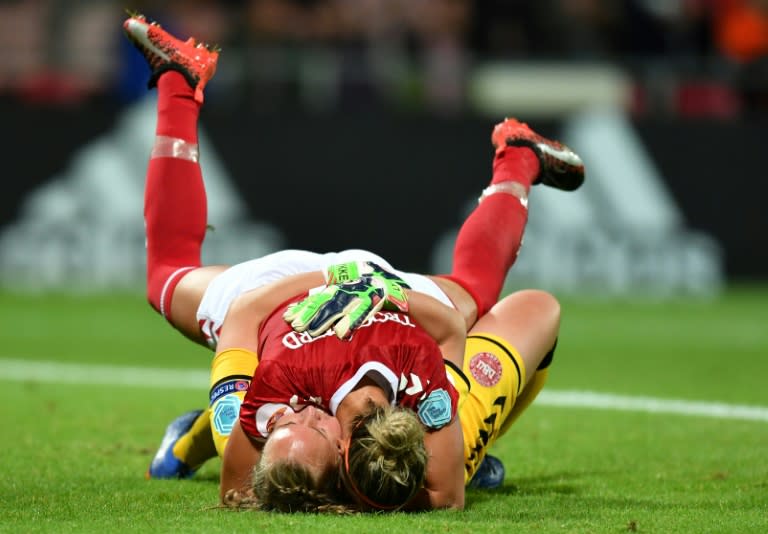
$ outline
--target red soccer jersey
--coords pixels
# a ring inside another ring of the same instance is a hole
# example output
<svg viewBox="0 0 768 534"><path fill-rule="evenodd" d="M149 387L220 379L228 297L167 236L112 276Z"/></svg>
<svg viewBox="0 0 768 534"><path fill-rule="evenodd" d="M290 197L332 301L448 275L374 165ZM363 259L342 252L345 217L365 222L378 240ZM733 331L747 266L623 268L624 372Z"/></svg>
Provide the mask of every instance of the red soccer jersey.
<svg viewBox="0 0 768 534"><path fill-rule="evenodd" d="M437 429L449 423L456 414L458 394L447 378L442 355L436 342L407 315L394 312L378 312L373 319L363 324L349 341L341 341L330 331L314 340L308 333L295 333L282 317L287 303L270 315L262 324L260 331L259 363L241 408L240 421L244 432L253 438L264 439L269 435L276 416L288 410L297 411L310 403L335 414L338 404L366 375L381 386L394 404L415 410L427 429Z"/></svg>

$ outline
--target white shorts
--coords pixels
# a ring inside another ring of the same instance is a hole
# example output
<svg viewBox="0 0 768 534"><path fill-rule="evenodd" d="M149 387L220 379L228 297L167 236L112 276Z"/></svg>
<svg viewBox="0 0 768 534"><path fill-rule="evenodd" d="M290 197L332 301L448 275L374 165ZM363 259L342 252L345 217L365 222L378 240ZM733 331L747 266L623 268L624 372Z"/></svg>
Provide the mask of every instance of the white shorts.
<svg viewBox="0 0 768 534"><path fill-rule="evenodd" d="M358 249L351 249L343 251L322 254L301 250L285 250L232 266L215 277L207 287L197 311L197 319L210 347L215 349L222 324L231 303L236 297L245 292L292 275L315 271L324 271L330 265L352 261L372 261L401 277L413 290L427 294L449 306L454 307L447 295L432 280L421 274L403 272L395 269L384 259L369 251Z"/></svg>

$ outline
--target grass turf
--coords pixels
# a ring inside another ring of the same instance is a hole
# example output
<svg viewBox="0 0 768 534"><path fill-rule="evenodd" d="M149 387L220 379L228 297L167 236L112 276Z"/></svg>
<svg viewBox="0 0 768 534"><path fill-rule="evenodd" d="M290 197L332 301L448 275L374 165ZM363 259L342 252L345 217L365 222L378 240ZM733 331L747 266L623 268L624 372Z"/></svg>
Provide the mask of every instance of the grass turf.
<svg viewBox="0 0 768 534"><path fill-rule="evenodd" d="M205 403L205 390L69 384L4 380L0 375L0 425L3 430L0 484L0 531L49 532L205 532L255 528L278 532L522 532L768 532L768 426L766 422L541 406L534 405L493 450L508 466L505 487L495 492L469 491L467 511L349 517L286 516L249 512L233 512L217 508L217 460L208 464L189 481L145 481L142 476L167 422L180 413ZM547 390L583 389L622 394L761 405L768 405L765 383L768 349L765 305L768 289L739 288L714 301L601 301L565 300L561 339ZM136 294L79 296L55 295L24 296L0 294L0 320L3 327L1 358L175 368L205 369L210 355L173 332Z"/></svg>

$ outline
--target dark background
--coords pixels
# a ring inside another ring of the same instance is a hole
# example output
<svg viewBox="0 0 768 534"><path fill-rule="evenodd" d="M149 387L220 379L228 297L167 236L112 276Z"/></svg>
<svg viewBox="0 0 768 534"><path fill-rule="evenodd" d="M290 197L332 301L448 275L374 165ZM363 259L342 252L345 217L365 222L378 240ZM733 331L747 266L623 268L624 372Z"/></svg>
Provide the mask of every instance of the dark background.
<svg viewBox="0 0 768 534"><path fill-rule="evenodd" d="M731 280L768 278L766 193L768 177L768 4L765 0L692 0L663 2L644 0L433 0L417 2L326 0L135 0L128 5L111 0L0 1L0 113L2 132L3 193L0 197L0 228L16 218L27 194L66 169L80 147L111 129L120 111L146 96L147 63L122 34L125 6L149 16L178 36L222 46L216 77L208 84L202 123L255 219L272 221L287 236L288 246L318 250L377 245L377 251L404 269L424 270L436 236L461 222L467 206L489 179L491 150L488 141L491 126L508 112L527 120L545 135L558 137L565 115L591 107L619 109L633 124L684 214L686 228L713 235L723 247L726 272ZM527 117L540 93L581 99L567 110L552 103ZM475 89L490 74L498 103ZM528 94L516 100L506 88L525 80ZM608 83L619 97L611 99L598 89ZM592 74L584 90L583 68Z"/></svg>
<svg viewBox="0 0 768 534"><path fill-rule="evenodd" d="M486 185L490 175L489 133L494 120L476 117L442 118L428 115L371 113L347 114L245 114L216 109L204 111L202 123L255 218L271 221L285 233L289 247L329 250L376 245L376 251L404 269L427 270L428 251L439 234L461 222L464 206ZM768 279L768 210L764 207L768 196L768 120L764 117L737 121L694 119L635 119L634 124L682 210L688 226L713 235L724 246L726 271L730 280ZM3 193L0 197L0 226L13 221L26 194L66 167L75 149L111 128L119 108L110 102L90 103L86 106L29 106L14 99L0 99L0 112L3 118ZM537 130L546 135L557 135L558 121L536 121Z"/></svg>

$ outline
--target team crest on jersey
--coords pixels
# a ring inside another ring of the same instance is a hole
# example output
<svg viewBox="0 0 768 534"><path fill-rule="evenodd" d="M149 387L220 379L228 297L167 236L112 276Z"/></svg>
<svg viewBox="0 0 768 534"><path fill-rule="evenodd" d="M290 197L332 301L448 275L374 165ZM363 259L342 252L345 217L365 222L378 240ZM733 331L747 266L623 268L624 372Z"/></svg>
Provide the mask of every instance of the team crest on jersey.
<svg viewBox="0 0 768 534"><path fill-rule="evenodd" d="M433 391L419 404L418 411L419 417L425 426L435 429L439 429L450 422L452 413L450 396L446 390L441 388Z"/></svg>
<svg viewBox="0 0 768 534"><path fill-rule="evenodd" d="M486 352L481 352L473 356L469 362L469 369L472 375L479 384L486 387L491 387L495 385L500 381L502 374L502 366L500 361L494 354Z"/></svg>
<svg viewBox="0 0 768 534"><path fill-rule="evenodd" d="M230 434L239 414L241 402L237 396L231 395L226 395L214 406L213 421L214 427L217 433L225 436Z"/></svg>

